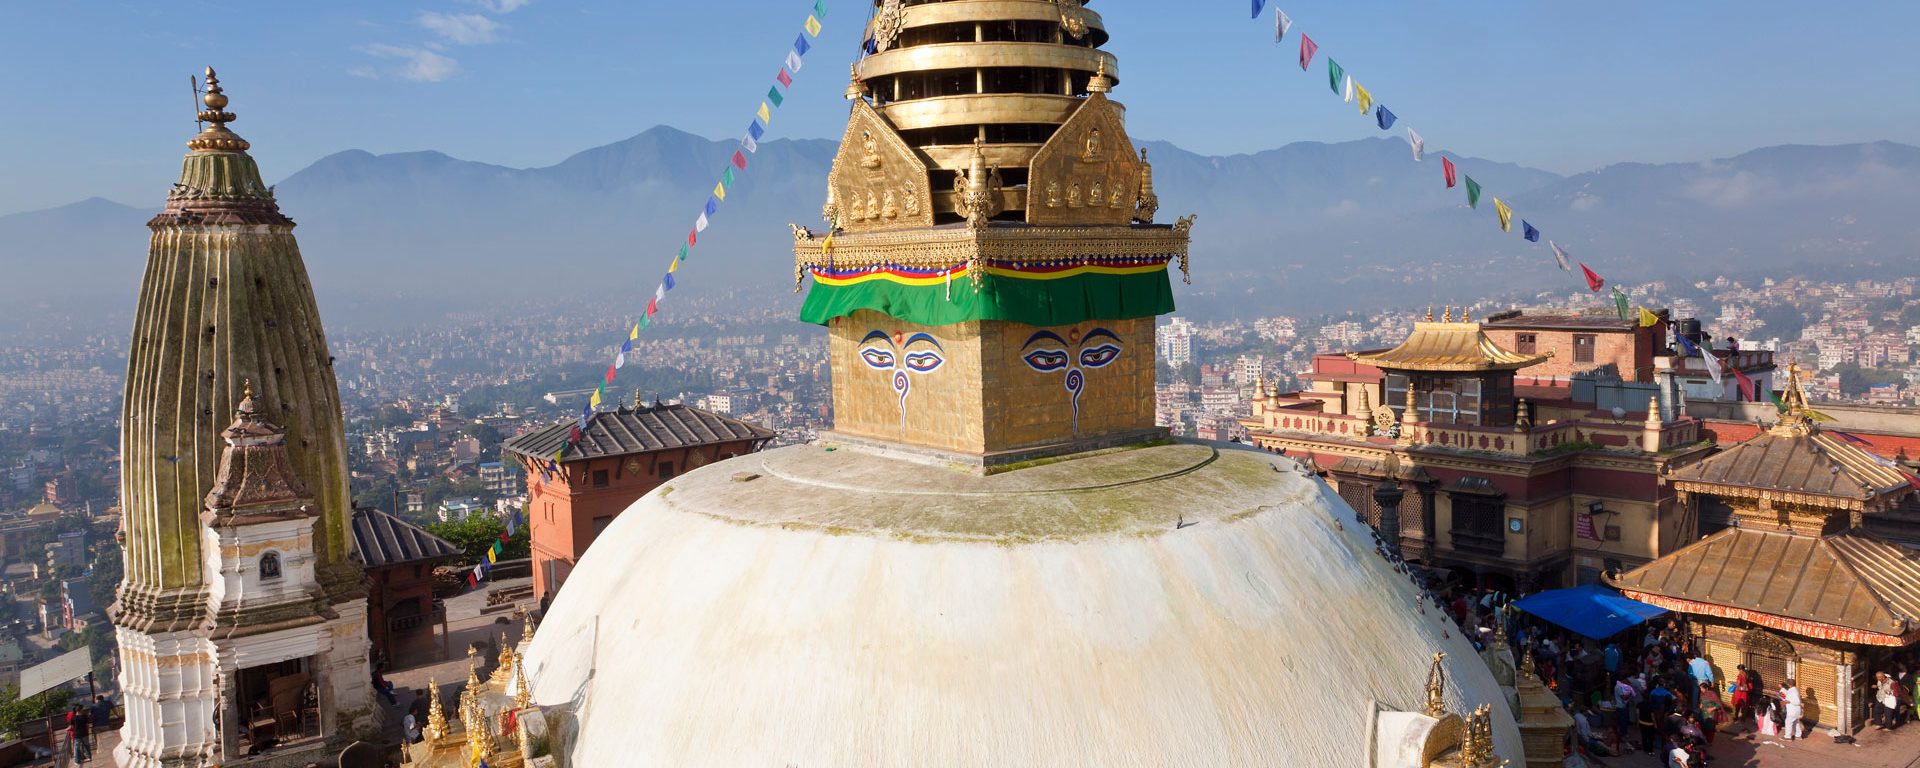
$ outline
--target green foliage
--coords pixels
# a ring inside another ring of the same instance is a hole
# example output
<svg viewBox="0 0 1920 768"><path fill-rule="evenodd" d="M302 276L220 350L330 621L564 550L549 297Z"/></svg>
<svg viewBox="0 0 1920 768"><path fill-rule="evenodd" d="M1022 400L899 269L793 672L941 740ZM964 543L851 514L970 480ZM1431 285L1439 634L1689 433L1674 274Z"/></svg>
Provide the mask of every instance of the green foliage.
<svg viewBox="0 0 1920 768"><path fill-rule="evenodd" d="M1920 326L1920 302L1916 302L1911 304L1906 305L1899 315L1898 323L1901 327L1910 328Z"/></svg>
<svg viewBox="0 0 1920 768"><path fill-rule="evenodd" d="M10 738L18 738L23 724L27 722L63 712L74 699L75 693L69 688L61 686L25 699L19 699L19 686L10 684L0 688L0 734Z"/></svg>
<svg viewBox="0 0 1920 768"><path fill-rule="evenodd" d="M1192 386L1199 386L1201 382L1202 376L1199 365L1193 362L1189 362L1179 367L1177 374L1178 380Z"/></svg>
<svg viewBox="0 0 1920 768"><path fill-rule="evenodd" d="M1759 333L1765 337L1776 337L1786 340L1798 339L1806 326L1807 316L1799 309L1789 304L1767 304L1757 309L1755 316L1764 326Z"/></svg>
<svg viewBox="0 0 1920 768"><path fill-rule="evenodd" d="M487 514L476 514L460 520L431 523L425 526L428 531L452 543L463 550L465 563L472 564L484 560L487 552L505 529L504 521ZM498 559L505 560L527 558L530 553L529 526L522 525L508 541L504 551Z"/></svg>
<svg viewBox="0 0 1920 768"><path fill-rule="evenodd" d="M1853 364L1842 364L1835 367L1834 371L1839 375L1841 393L1848 395L1864 395L1872 386L1904 382L1904 375L1897 370L1862 368Z"/></svg>

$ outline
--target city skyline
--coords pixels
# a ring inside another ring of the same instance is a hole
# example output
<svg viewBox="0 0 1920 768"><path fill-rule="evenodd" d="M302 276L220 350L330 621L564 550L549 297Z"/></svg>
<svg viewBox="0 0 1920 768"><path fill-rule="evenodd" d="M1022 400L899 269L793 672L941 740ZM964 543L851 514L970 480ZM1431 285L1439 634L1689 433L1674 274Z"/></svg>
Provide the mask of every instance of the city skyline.
<svg viewBox="0 0 1920 768"><path fill-rule="evenodd" d="M190 130L185 77L213 64L241 99L241 134L273 137L259 149L262 165L284 175L331 153L356 148L378 153L427 150L510 167L539 167L662 124L723 140L745 127L748 103L793 28L805 5L627 7L617 4L514 0L444 0L403 5L348 3L292 8L206 2L189 15L99 2L32 8L0 35L0 59L34 75L0 84L0 98L56 108L63 129L51 137L22 123L0 130L0 164L40 181L31 188L0 192L0 214L39 209L95 196L142 205L153 180L169 175L166 158ZM1842 34L1890 35L1920 20L1920 9L1852 5L1804 15L1778 4L1666 6L1643 2L1580 10L1498 2L1434 15L1415 5L1368 11L1300 4L1285 8L1297 25L1284 44L1273 44L1270 16L1250 24L1240 3L1206 4L1173 15L1147 5L1094 4L1115 28L1154 29L1155 36L1122 36L1113 49L1129 63L1116 97L1141 105L1130 131L1218 156L1254 152L1298 141L1343 141L1380 135L1327 94L1321 61L1333 56L1438 149L1492 157L1566 174L1623 162L1693 161L1776 144L1831 144L1885 140L1920 144L1920 104L1882 98L1878 74L1914 70L1920 55L1900 45L1825 45ZM865 16L859 4L833 4L818 46L772 132L787 138L831 137L845 112L838 95ZM1312 72L1299 72L1293 52L1303 30L1322 46ZM1195 99L1211 104L1218 119L1187 121L1176 104ZM674 67L675 79L642 77L661 65Z"/></svg>

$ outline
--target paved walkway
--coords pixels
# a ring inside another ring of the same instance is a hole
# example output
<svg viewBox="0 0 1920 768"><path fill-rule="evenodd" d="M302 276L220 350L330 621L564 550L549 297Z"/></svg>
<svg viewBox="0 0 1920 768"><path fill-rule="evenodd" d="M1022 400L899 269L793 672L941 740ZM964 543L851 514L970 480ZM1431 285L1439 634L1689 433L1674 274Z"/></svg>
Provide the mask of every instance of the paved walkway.
<svg viewBox="0 0 1920 768"><path fill-rule="evenodd" d="M1895 731L1880 731L1870 727L1856 734L1856 744L1838 744L1824 731L1802 740L1790 741L1774 737L1756 737L1748 727L1732 732L1721 732L1709 753L1713 760L1710 768L1920 768L1920 724L1911 723ZM1664 768L1665 763L1635 751L1632 755L1609 757L1593 764L1614 768Z"/></svg>

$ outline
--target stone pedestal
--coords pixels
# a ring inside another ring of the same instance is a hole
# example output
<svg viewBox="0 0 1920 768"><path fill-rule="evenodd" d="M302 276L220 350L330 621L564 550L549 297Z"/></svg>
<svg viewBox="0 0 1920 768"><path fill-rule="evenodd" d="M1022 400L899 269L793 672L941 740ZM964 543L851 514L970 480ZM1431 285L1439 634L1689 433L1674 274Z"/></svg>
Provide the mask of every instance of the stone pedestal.
<svg viewBox="0 0 1920 768"><path fill-rule="evenodd" d="M1564 749L1566 734L1574 722L1556 695L1528 670L1517 677L1519 702L1518 722L1523 740L1526 758L1526 768L1559 768L1565 763Z"/></svg>

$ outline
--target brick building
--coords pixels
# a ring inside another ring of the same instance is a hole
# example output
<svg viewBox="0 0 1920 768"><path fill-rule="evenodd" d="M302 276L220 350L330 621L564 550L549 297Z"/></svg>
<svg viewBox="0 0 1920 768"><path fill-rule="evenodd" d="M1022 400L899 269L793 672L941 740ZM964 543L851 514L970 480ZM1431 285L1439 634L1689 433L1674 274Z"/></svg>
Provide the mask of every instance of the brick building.
<svg viewBox="0 0 1920 768"><path fill-rule="evenodd" d="M577 422L569 421L508 439L505 447L520 460L530 482L526 518L531 528L531 551L535 591L543 600L559 589L582 554L623 510L667 480L699 466L760 450L775 436L769 429L684 405L654 405L599 411L590 420L579 443L564 454L555 473L543 470L547 462L566 442Z"/></svg>
<svg viewBox="0 0 1920 768"><path fill-rule="evenodd" d="M377 509L356 508L352 521L353 544L365 567L368 579L368 632L374 658L397 666L435 657L437 628L444 624L445 610L433 596L433 567L462 553L455 545L393 515Z"/></svg>

